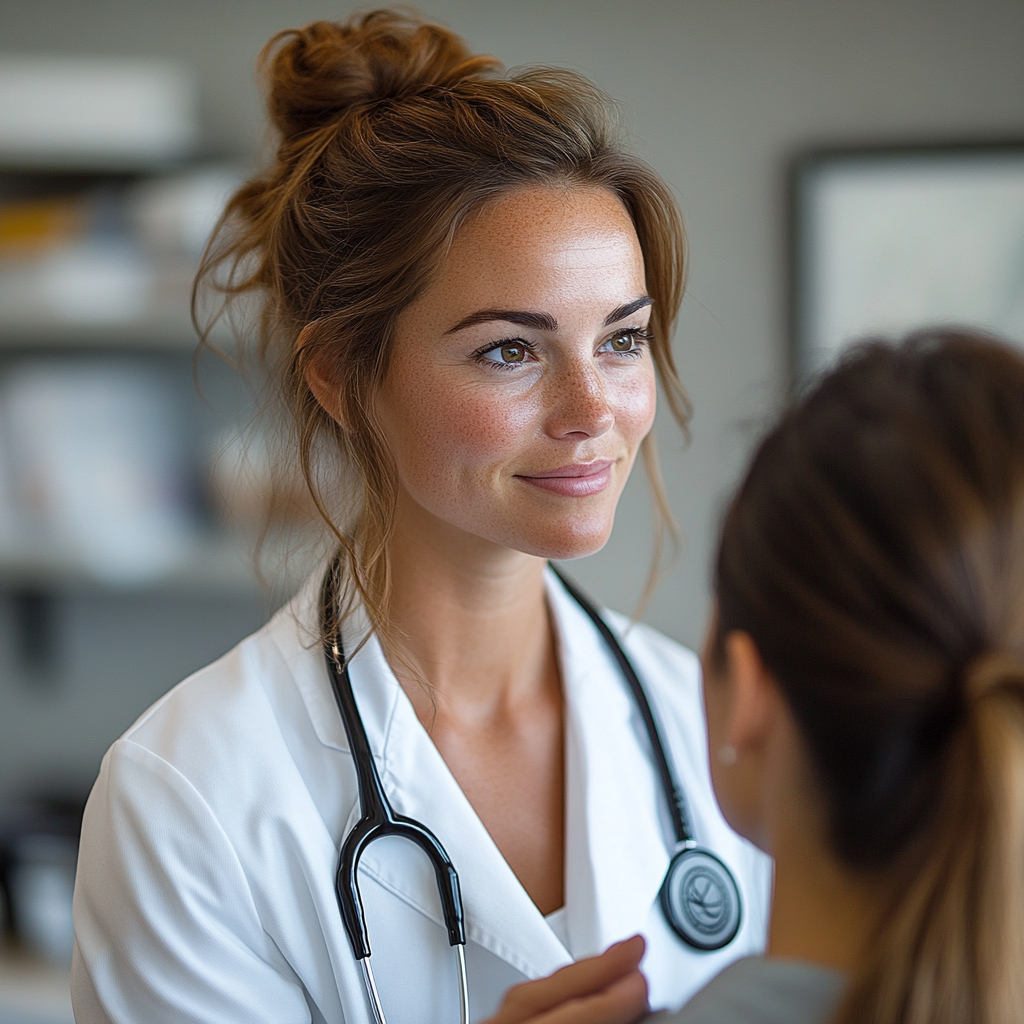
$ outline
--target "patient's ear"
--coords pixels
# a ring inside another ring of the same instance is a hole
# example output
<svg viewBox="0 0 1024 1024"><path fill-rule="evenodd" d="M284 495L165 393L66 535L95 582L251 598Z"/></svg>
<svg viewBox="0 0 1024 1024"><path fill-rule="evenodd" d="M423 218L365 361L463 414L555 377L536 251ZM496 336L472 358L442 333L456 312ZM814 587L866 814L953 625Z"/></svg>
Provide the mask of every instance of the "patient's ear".
<svg viewBox="0 0 1024 1024"><path fill-rule="evenodd" d="M704 656L704 689L709 741L709 764L715 794L724 817L733 829L766 852L771 848L765 802L766 787L773 737L776 731L779 691L750 634L740 630L729 631L719 640L716 607L709 630Z"/></svg>
<svg viewBox="0 0 1024 1024"><path fill-rule="evenodd" d="M303 375L315 399L328 414L339 424L344 425L345 420L342 407L340 386L331 377L326 359L308 358L302 361ZM296 342L296 350L300 351L307 345L318 326L317 322L312 322L303 328Z"/></svg>
<svg viewBox="0 0 1024 1024"><path fill-rule="evenodd" d="M725 650L727 671L732 684L732 699L726 730L727 742L735 749L737 756L763 753L775 722L781 693L774 678L765 665L753 638L746 631L734 630L725 636Z"/></svg>

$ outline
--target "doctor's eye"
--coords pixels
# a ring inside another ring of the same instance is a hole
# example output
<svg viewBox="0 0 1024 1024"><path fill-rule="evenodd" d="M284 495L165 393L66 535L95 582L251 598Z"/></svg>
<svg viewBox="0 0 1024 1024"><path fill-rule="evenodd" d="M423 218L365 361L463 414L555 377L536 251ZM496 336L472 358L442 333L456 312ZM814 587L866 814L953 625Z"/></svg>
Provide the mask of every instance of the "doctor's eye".
<svg viewBox="0 0 1024 1024"><path fill-rule="evenodd" d="M531 360L532 354L530 347L527 343L519 339L513 339L479 350L474 355L475 360L495 368L511 370Z"/></svg>
<svg viewBox="0 0 1024 1024"><path fill-rule="evenodd" d="M636 328L622 331L610 338L602 344L599 351L613 353L619 355L640 356L644 347L652 338L651 333L644 329Z"/></svg>

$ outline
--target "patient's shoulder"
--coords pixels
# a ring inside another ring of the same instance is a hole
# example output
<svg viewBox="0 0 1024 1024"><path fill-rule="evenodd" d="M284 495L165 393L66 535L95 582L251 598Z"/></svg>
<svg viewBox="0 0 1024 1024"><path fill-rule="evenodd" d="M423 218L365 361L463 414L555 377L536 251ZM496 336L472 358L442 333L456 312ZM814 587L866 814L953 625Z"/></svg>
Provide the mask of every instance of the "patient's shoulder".
<svg viewBox="0 0 1024 1024"><path fill-rule="evenodd" d="M804 961L758 957L748 957L735 962L718 975L678 1012L657 1014L647 1019L653 1024L826 1024L833 1014L846 986L846 976L841 972Z"/></svg>

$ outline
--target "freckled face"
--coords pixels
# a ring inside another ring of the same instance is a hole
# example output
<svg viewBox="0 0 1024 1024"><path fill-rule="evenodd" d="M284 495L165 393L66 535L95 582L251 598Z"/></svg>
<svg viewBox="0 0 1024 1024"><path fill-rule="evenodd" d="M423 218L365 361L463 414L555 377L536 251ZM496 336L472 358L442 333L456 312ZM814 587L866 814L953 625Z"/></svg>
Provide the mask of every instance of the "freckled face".
<svg viewBox="0 0 1024 1024"><path fill-rule="evenodd" d="M651 302L646 295L643 258L632 222L618 199L606 191L539 188L515 192L486 207L459 230L436 279L398 319L388 375L378 401L378 413L399 470L401 508L503 547L543 557L573 558L599 550L611 532L616 505L641 443L654 422L656 377L647 344Z"/></svg>

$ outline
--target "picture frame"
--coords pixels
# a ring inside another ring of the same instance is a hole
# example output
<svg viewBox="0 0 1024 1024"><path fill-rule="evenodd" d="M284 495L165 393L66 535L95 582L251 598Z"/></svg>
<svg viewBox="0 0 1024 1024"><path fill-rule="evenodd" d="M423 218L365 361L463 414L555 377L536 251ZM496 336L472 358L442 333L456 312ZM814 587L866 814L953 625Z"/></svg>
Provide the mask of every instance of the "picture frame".
<svg viewBox="0 0 1024 1024"><path fill-rule="evenodd" d="M919 326L968 325L1008 338L1024 347L1024 142L1006 142L835 148L813 150L799 154L790 167L790 320L794 377L798 380L828 367L849 343L868 337L896 338Z"/></svg>

